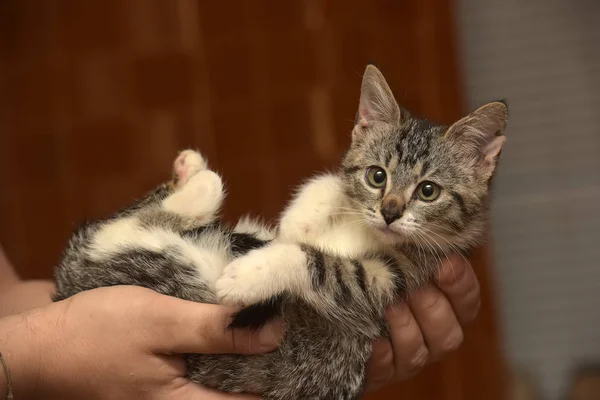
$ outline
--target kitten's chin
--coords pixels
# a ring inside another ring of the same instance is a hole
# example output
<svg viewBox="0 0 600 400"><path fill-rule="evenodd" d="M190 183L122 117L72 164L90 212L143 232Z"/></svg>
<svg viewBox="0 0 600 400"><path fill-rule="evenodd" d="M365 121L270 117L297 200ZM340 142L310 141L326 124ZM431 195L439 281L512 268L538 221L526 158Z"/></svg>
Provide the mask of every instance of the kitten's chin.
<svg viewBox="0 0 600 400"><path fill-rule="evenodd" d="M403 233L396 230L390 227L386 224L373 224L373 230L380 241L386 244L400 244L406 242L406 237Z"/></svg>
<svg viewBox="0 0 600 400"><path fill-rule="evenodd" d="M410 226L399 224L393 224L391 227L384 223L379 224L374 224L376 228L377 234L380 240L387 244L395 244L414 243L418 242L418 235L415 234L415 228L409 225Z"/></svg>

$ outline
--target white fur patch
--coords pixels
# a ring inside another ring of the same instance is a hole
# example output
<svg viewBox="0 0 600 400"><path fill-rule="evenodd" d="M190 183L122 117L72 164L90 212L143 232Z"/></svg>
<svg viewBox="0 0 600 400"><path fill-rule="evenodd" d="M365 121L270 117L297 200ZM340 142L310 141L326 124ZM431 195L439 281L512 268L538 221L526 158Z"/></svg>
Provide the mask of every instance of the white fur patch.
<svg viewBox="0 0 600 400"><path fill-rule="evenodd" d="M162 204L164 209L181 215L190 217L197 218L202 222L209 222L214 219L220 208L224 197L224 192L221 178L215 172L208 170L204 170L193 175L183 187L165 199Z"/></svg>
<svg viewBox="0 0 600 400"><path fill-rule="evenodd" d="M352 257L377 248L379 244L374 241L374 236L370 227L362 214L349 204L343 192L342 183L339 177L331 175L322 175L313 179L303 186L297 196L283 213L280 224L280 239L286 242L303 243L318 247L332 254L347 257Z"/></svg>
<svg viewBox="0 0 600 400"><path fill-rule="evenodd" d="M369 289L377 292L381 295L385 293L389 293L393 291L394 287L394 278L388 267L385 264L378 260L364 260L363 264L365 271L365 278Z"/></svg>
<svg viewBox="0 0 600 400"><path fill-rule="evenodd" d="M271 240L275 238L275 231L265 224L259 221L248 216L244 216L239 220L234 229L235 232L255 235L258 239L263 240Z"/></svg>
<svg viewBox="0 0 600 400"><path fill-rule="evenodd" d="M140 226L138 221L134 216L106 224L96 233L88 251L90 258L96 261L102 261L130 249L141 249L160 253L164 252L169 248L174 248L178 250L180 261L185 263L192 264L198 271L199 277L213 284L220 275L223 268L227 262L226 247L222 239L216 235L203 237L200 243L193 243L183 238L175 232L159 228L146 229Z"/></svg>
<svg viewBox="0 0 600 400"><path fill-rule="evenodd" d="M248 254L235 260L226 266L221 277L216 284L216 292L221 304L234 305L250 305L268 299L286 290L300 294L308 292L308 286L310 282L309 272L306 267L307 263L306 255L298 245L278 243L248 253Z"/></svg>
<svg viewBox="0 0 600 400"><path fill-rule="evenodd" d="M173 164L173 169L178 178L178 186L184 186L188 179L200 171L207 169L207 164L204 158L199 152L189 149L181 151Z"/></svg>

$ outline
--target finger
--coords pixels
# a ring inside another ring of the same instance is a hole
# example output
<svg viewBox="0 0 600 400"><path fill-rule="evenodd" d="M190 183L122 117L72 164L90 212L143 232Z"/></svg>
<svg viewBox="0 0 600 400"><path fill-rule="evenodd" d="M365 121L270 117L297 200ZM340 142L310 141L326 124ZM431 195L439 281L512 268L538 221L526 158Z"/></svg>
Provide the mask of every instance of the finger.
<svg viewBox="0 0 600 400"><path fill-rule="evenodd" d="M233 394L225 393L203 387L189 381L177 390L171 392L160 399L161 400L235 400L260 400L260 397L251 395Z"/></svg>
<svg viewBox="0 0 600 400"><path fill-rule="evenodd" d="M429 358L429 352L420 327L415 318L411 310L406 303L401 303L389 309L386 313L394 356L395 374L393 379L405 379L414 375L425 366Z"/></svg>
<svg viewBox="0 0 600 400"><path fill-rule="evenodd" d="M439 289L433 286L429 286L414 293L409 300L409 305L420 328L429 352L429 357L430 361L437 361L446 353L455 350L462 343L463 337L463 331L455 315L450 303Z"/></svg>
<svg viewBox="0 0 600 400"><path fill-rule="evenodd" d="M446 296L450 302L459 321L463 325L471 322L476 316L480 307L480 287L476 276L470 264L464 259L457 256L449 259L443 264L438 279L438 286Z"/></svg>
<svg viewBox="0 0 600 400"><path fill-rule="evenodd" d="M209 389L196 385L190 381L183 389L182 393L172 399L191 400L260 400L260 396L256 396L241 394L237 394L223 393L215 390Z"/></svg>
<svg viewBox="0 0 600 400"><path fill-rule="evenodd" d="M374 343L372 353L369 361L367 365L366 378L366 391L371 392L377 390L391 380L395 376L394 355L392 345L390 341L386 339L380 339Z"/></svg>
<svg viewBox="0 0 600 400"><path fill-rule="evenodd" d="M273 320L260 329L255 331L248 329L227 329L235 309L218 305L202 304L160 295L161 299L153 304L152 317L147 320L155 326L150 327L151 331L156 331L154 343L155 351L169 353L236 354L253 354L269 352L278 347L283 335L283 327L280 320Z"/></svg>

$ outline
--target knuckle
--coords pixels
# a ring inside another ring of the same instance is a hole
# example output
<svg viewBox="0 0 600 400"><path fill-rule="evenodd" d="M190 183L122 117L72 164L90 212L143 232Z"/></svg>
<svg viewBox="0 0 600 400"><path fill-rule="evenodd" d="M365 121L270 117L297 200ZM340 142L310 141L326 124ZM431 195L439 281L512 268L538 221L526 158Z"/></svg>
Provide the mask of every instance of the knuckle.
<svg viewBox="0 0 600 400"><path fill-rule="evenodd" d="M252 345L249 339L251 339L245 333L245 331L238 329L230 329L231 341L231 346L234 353L239 354L245 354Z"/></svg>
<svg viewBox="0 0 600 400"><path fill-rule="evenodd" d="M414 319L411 311L409 307L405 305L397 306L392 308L386 312L386 318L389 324L392 331L401 331L411 325Z"/></svg>
<svg viewBox="0 0 600 400"><path fill-rule="evenodd" d="M479 285L477 280L474 274L466 274L459 282L455 282L452 286L448 291L454 298L466 298L470 296L477 297L479 296Z"/></svg>
<svg viewBox="0 0 600 400"><path fill-rule="evenodd" d="M389 353L393 352L392 346L390 340L384 339L379 339L373 343L373 346L371 354L371 358L374 360L378 360L380 359Z"/></svg>
<svg viewBox="0 0 600 400"><path fill-rule="evenodd" d="M393 351L391 345L390 345L377 356L378 357L377 364L383 368L384 369L388 370L393 364L394 360L394 356Z"/></svg>
<svg viewBox="0 0 600 400"><path fill-rule="evenodd" d="M478 290L476 283L471 279L463 278L460 282L456 282L453 286L452 293L455 297L463 298Z"/></svg>
<svg viewBox="0 0 600 400"><path fill-rule="evenodd" d="M468 265L463 261L455 262L447 261L443 266L439 279L439 283L445 286L451 286L455 285L459 282L463 281L468 274L467 273Z"/></svg>
<svg viewBox="0 0 600 400"><path fill-rule="evenodd" d="M439 308L441 304L441 300L442 296L438 293L431 291L427 291L422 293L422 295L419 300L421 309L426 312L431 313L435 311Z"/></svg>
<svg viewBox="0 0 600 400"><path fill-rule="evenodd" d="M246 329L238 328L235 328L227 330L230 331L232 336L231 341L228 345L231 349L230 350L235 354L253 354L257 352L261 349L257 334ZM230 349L226 349L227 351Z"/></svg>

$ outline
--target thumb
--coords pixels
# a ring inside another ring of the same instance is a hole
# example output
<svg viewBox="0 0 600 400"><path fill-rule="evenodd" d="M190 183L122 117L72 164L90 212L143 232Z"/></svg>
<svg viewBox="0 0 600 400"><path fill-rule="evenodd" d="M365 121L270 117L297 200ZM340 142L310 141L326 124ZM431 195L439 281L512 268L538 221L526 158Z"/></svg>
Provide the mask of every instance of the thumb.
<svg viewBox="0 0 600 400"><path fill-rule="evenodd" d="M191 302L168 296L160 295L164 298L159 302L153 304L152 311L155 316L154 320L160 324L160 332L154 336L156 340L153 350L165 353L237 354L255 354L269 352L277 348L283 336L283 326L280 320L273 320L260 329L254 330L237 328L233 329L227 329L236 308L217 305Z"/></svg>

